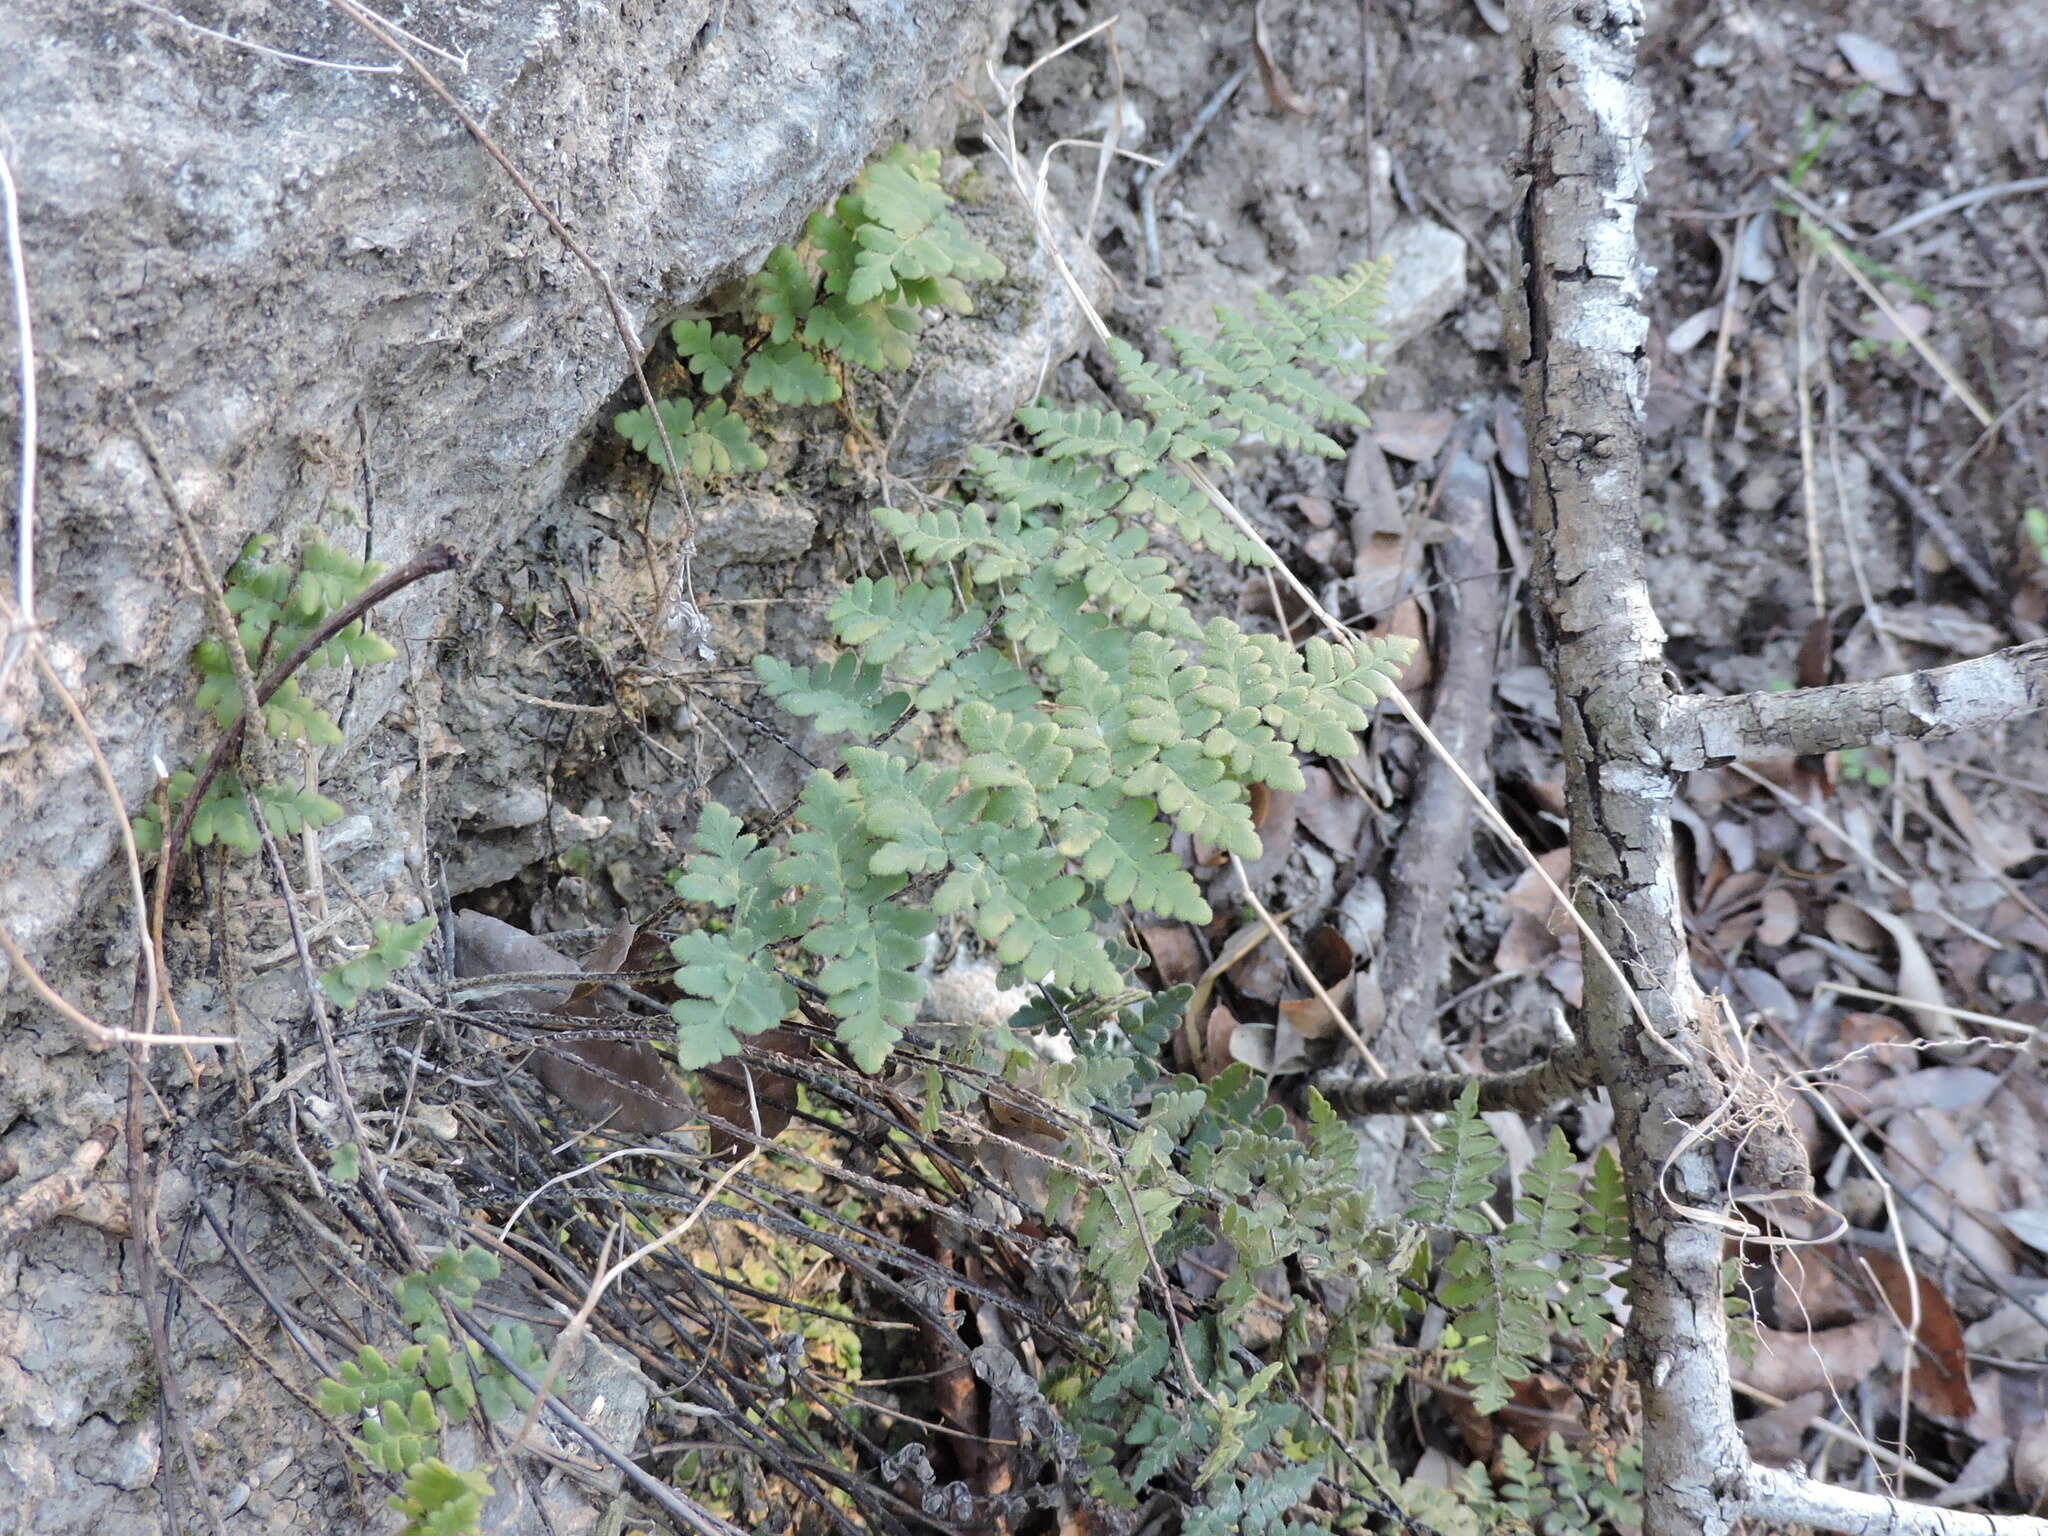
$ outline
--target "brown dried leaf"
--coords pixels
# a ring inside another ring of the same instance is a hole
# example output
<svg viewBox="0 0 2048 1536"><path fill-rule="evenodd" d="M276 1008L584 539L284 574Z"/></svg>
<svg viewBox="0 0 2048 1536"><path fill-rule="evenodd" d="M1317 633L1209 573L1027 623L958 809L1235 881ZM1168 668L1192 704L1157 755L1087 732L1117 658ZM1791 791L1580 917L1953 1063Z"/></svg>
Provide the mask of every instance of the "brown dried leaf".
<svg viewBox="0 0 2048 1536"><path fill-rule="evenodd" d="M1405 529L1405 519L1384 453L1371 433L1358 437L1348 459L1343 494L1353 508L1353 532L1362 554L1365 538L1376 533L1400 535Z"/></svg>
<svg viewBox="0 0 2048 1536"><path fill-rule="evenodd" d="M1385 453L1407 461L1418 463L1434 459L1447 439L1456 418L1449 410L1421 411L1376 410L1373 415L1372 438Z"/></svg>
<svg viewBox="0 0 2048 1536"><path fill-rule="evenodd" d="M1149 955L1164 987L1194 982L1200 974L1202 966L1199 946L1194 932L1184 924L1164 924L1140 928L1138 936Z"/></svg>
<svg viewBox="0 0 2048 1536"><path fill-rule="evenodd" d="M1352 946L1338 928L1328 923L1318 925L1301 944L1301 952L1315 978L1327 988L1334 988L1338 982L1348 978L1356 968L1357 958Z"/></svg>
<svg viewBox="0 0 2048 1536"><path fill-rule="evenodd" d="M1360 797L1340 785L1335 776L1321 766L1309 765L1301 769L1306 786L1297 796L1296 815L1301 825L1340 858L1349 858L1355 854L1366 811L1365 803Z"/></svg>
<svg viewBox="0 0 2048 1536"><path fill-rule="evenodd" d="M1829 937L1839 944L1867 952L1874 952L1882 947L1883 932L1856 903L1843 899L1831 903L1824 919L1824 927Z"/></svg>
<svg viewBox="0 0 2048 1536"><path fill-rule="evenodd" d="M1525 912L1547 923L1555 913L1563 927L1570 927L1569 919L1559 912L1557 900L1540 877L1525 868L1503 900L1510 911ZM1537 862L1558 888L1564 889L1569 876L1571 854L1567 846L1539 854Z"/></svg>
<svg viewBox="0 0 2048 1536"><path fill-rule="evenodd" d="M1254 921L1241 927L1232 934L1215 958L1196 980L1194 992L1189 1001L1186 1016L1191 1022L1204 1018L1216 981L1266 941L1270 936L1270 931L1263 922ZM1275 923L1285 922L1291 911L1275 914Z"/></svg>
<svg viewBox="0 0 2048 1536"><path fill-rule="evenodd" d="M1493 435L1497 445L1501 467L1516 478L1526 480L1529 474L1529 453L1527 436L1519 403L1503 397L1496 402L1493 423Z"/></svg>
<svg viewBox="0 0 2048 1536"><path fill-rule="evenodd" d="M1946 1295L1924 1274L1909 1274L1895 1254L1879 1250L1861 1252L1859 1258L1874 1276L1893 1321L1902 1330L1912 1321L1916 1290L1918 1299L1918 1327L1912 1332L1916 1350L1911 1372L1912 1401L1922 1412L1951 1423L1966 1420L1976 1411L1962 1331Z"/></svg>
<svg viewBox="0 0 2048 1536"><path fill-rule="evenodd" d="M1826 1400L1823 1392L1813 1391L1798 1395L1782 1405L1742 1421L1738 1428L1753 1460L1764 1466L1784 1467L1800 1457L1811 1421L1821 1411Z"/></svg>
<svg viewBox="0 0 2048 1536"><path fill-rule="evenodd" d="M1274 57L1269 38L1264 13L1264 0L1258 0L1253 9L1253 38L1254 52L1268 98L1275 110L1290 116L1312 116L1313 106L1296 89Z"/></svg>
<svg viewBox="0 0 2048 1536"><path fill-rule="evenodd" d="M535 1048L526 1063L549 1091L582 1115L630 1135L653 1135L680 1127L691 1115L689 1100L656 1047L645 1040L573 1040ZM485 914L464 910L455 914L455 971L461 978L500 974L574 972L577 963L539 939ZM554 1012L573 1028L611 1019L628 1028L634 1025L621 1009L604 1007L598 986L550 983L500 995L500 1004L537 1012ZM616 947L622 960L631 949L631 932Z"/></svg>
<svg viewBox="0 0 2048 1536"><path fill-rule="evenodd" d="M1277 1006L1282 1021L1303 1040L1311 1041L1323 1039L1339 1030L1339 1021L1319 997L1283 999ZM1334 984L1324 984L1331 1000L1341 1007L1350 991L1353 977L1348 974Z"/></svg>
<svg viewBox="0 0 2048 1536"><path fill-rule="evenodd" d="M1558 940L1537 918L1524 911L1511 912L1508 925L1497 946L1493 962L1496 971L1505 974L1533 974L1558 951Z"/></svg>
<svg viewBox="0 0 2048 1536"><path fill-rule="evenodd" d="M1757 1348L1753 1365L1730 1359L1730 1375L1737 1381L1785 1400L1813 1390L1838 1395L1849 1393L1861 1379L1877 1370L1884 1361L1886 1335L1894 1331L1889 1319L1867 1317L1857 1322L1831 1329L1782 1331L1760 1324L1755 1325Z"/></svg>
<svg viewBox="0 0 2048 1536"><path fill-rule="evenodd" d="M1233 1041L1240 1028L1236 1015L1226 1006L1219 1003L1211 1009L1203 1023L1203 1048L1200 1076L1203 1081L1210 1081L1234 1059Z"/></svg>
<svg viewBox="0 0 2048 1536"><path fill-rule="evenodd" d="M803 1061L814 1051L808 1036L779 1026L747 1041L746 1053L700 1072L698 1080L708 1113L772 1142L788 1124L798 1100L798 1083L792 1078L764 1065L758 1058L765 1054ZM713 1125L710 1134L710 1150L715 1158L732 1158L755 1144Z"/></svg>

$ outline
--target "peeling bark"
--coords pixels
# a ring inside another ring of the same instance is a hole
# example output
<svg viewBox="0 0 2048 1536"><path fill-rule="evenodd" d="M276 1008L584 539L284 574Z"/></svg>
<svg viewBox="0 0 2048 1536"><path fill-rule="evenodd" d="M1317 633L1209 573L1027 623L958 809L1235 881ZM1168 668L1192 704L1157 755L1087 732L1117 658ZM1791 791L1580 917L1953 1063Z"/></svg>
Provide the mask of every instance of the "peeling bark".
<svg viewBox="0 0 2048 1536"><path fill-rule="evenodd" d="M1645 110L1634 78L1643 17L1638 0L1526 1L1517 14L1532 110L1525 196L1517 224L1523 287L1511 296L1510 337L1521 370L1532 455L1530 502L1537 537L1536 590L1564 739L1575 900L1626 976L1588 963L1583 1044L1593 1075L1613 1097L1632 1229L1629 1359L1643 1398L1645 1536L1724 1536L1746 1515L1840 1531L2048 1531L2048 1522L2021 1516L1960 1516L1753 1466L1736 1429L1730 1392L1717 1218L1731 1203L1707 1134L1740 1080L1690 965L1668 813L1680 771L1711 761L1933 735L1994 722L2048 703L2048 648L2037 643L1939 671L1784 696L1681 700L1665 679L1662 630L1649 603L1640 530L1641 429L1647 332L1634 232L1644 159Z"/></svg>
<svg viewBox="0 0 2048 1536"><path fill-rule="evenodd" d="M1644 1398L1645 1536L1717 1536L1733 1523L1717 1482L1745 1461L1729 1394L1718 1231L1678 1215L1672 1203L1718 1211L1726 1202L1708 1144L1686 1144L1686 1128L1710 1118L1723 1097L1706 1042L1710 1016L1689 963L1668 809L1677 784L1654 736L1670 694L1663 673L1663 632L1648 602L1639 519L1646 326L1635 237L1646 115L1634 78L1642 12L1627 0L1599 0L1569 8L1546 5L1523 10L1526 81L1532 106L1527 192L1517 225L1525 264L1515 329L1532 450L1531 511L1538 539L1535 581L1563 731L1575 888L1582 913L1618 960L1657 1038L1643 1029L1616 977L1603 966L1586 967L1586 1050L1614 1102L1633 1230L1630 1359Z"/></svg>

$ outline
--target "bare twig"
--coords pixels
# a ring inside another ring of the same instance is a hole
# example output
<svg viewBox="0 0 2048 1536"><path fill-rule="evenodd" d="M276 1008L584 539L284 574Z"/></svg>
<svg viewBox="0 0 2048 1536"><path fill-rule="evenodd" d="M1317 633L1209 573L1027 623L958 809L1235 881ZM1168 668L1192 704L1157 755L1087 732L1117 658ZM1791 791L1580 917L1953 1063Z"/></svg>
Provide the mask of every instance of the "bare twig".
<svg viewBox="0 0 2048 1536"><path fill-rule="evenodd" d="M402 67L394 64L374 64L327 60L294 53L246 40L201 24L148 0L126 0L130 4L199 34L252 53L284 62L351 73L398 74Z"/></svg>
<svg viewBox="0 0 2048 1536"><path fill-rule="evenodd" d="M1592 1082L1589 1064L1580 1048L1570 1047L1555 1051L1543 1060L1509 1072L1482 1074L1450 1073L1420 1073L1377 1080L1350 1076L1330 1082L1319 1080L1318 1088L1342 1114L1353 1115L1444 1113L1452 1110L1467 1087L1477 1085L1479 1110L1537 1114L1584 1096Z"/></svg>
<svg viewBox="0 0 2048 1536"><path fill-rule="evenodd" d="M1967 578L1979 594L2002 604L2010 588L1995 580L1930 496L1904 475L1878 447L1868 432L1854 435L1857 448L1933 537L1951 564Z"/></svg>
<svg viewBox="0 0 2048 1536"><path fill-rule="evenodd" d="M1775 1526L1803 1527L1858 1536L1878 1530L1889 1536L2048 1536L2048 1521L2032 1516L1960 1512L1821 1483L1792 1471L1746 1464L1723 1484L1721 1491L1747 1515Z"/></svg>
<svg viewBox="0 0 2048 1536"><path fill-rule="evenodd" d="M1251 65L1242 65L1216 90L1196 115L1188 131L1156 168L1148 167L1134 177L1138 192L1138 204L1146 253L1146 281L1155 286L1163 281L1163 260L1158 229L1157 198L1160 184L1173 173L1249 76Z"/></svg>
<svg viewBox="0 0 2048 1536"><path fill-rule="evenodd" d="M0 928L0 950L46 1004L84 1032L96 1048L102 1049L115 1045L139 1044L146 1048L161 1045L234 1045L236 1037L207 1035L175 1035L124 1029L105 1025L77 1008L55 991L39 973L5 928Z"/></svg>
<svg viewBox="0 0 2048 1536"><path fill-rule="evenodd" d="M34 554L35 542L35 489L38 423L36 366L25 257L22 245L16 190L12 172L4 151L0 151L0 214L7 242L11 293L15 319L20 403L18 490L15 561L15 602L21 626L32 632L36 623ZM0 665L0 685L5 685L7 668Z"/></svg>
<svg viewBox="0 0 2048 1536"><path fill-rule="evenodd" d="M2048 177L2035 177L1979 187L1944 199L1901 219L1882 230L1867 237L1867 244L1894 238L1948 214L2000 197L2044 191L2048 191Z"/></svg>

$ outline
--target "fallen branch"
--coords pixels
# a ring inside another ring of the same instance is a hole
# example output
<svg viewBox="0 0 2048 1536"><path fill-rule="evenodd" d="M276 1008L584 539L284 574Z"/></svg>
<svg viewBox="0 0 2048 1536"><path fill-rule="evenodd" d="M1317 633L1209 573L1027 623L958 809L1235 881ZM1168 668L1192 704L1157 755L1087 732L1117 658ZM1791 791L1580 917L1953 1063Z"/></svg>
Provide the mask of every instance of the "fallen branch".
<svg viewBox="0 0 2048 1536"><path fill-rule="evenodd" d="M1671 701L1661 730L1666 763L1674 771L1934 738L1988 728L2048 707L2048 640L2035 640L1953 665L1860 682L1776 693L1758 692L1722 697L1684 697Z"/></svg>

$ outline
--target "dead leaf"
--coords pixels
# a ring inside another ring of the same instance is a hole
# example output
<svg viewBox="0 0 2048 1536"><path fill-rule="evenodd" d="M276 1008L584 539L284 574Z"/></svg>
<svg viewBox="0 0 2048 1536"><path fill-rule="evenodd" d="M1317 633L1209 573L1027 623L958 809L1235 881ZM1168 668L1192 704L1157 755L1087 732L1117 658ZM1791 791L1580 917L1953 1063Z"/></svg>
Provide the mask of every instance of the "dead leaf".
<svg viewBox="0 0 2048 1536"><path fill-rule="evenodd" d="M1339 982L1348 978L1356 968L1357 956L1352 946L1337 927L1328 922L1317 926L1302 943L1301 952L1317 980L1327 988L1334 988Z"/></svg>
<svg viewBox="0 0 2048 1536"><path fill-rule="evenodd" d="M1264 0L1258 0L1253 9L1253 42L1255 55L1268 98L1275 110L1291 116L1312 116L1312 106L1295 88L1273 56L1264 15Z"/></svg>
<svg viewBox="0 0 2048 1536"><path fill-rule="evenodd" d="M527 1064L550 1092L586 1117L632 1136L656 1134L680 1127L691 1115L689 1101L658 1048L646 1040L576 1040L538 1046L527 1056ZM466 910L455 914L455 971L460 978L502 974L575 972L578 963L537 938L486 914ZM605 1020L630 1028L634 1022L620 1009L605 1006L598 986L551 983L497 994L497 1005L533 1012L552 1012L573 1028ZM614 931L605 948L617 948L619 960L631 952L633 934Z"/></svg>
<svg viewBox="0 0 2048 1536"><path fill-rule="evenodd" d="M1372 435L1379 448L1393 456L1415 464L1434 459L1447 439L1456 418L1449 410L1421 411L1378 410L1373 413Z"/></svg>
<svg viewBox="0 0 2048 1536"><path fill-rule="evenodd" d="M1283 999L1277 1006L1281 1018L1301 1039L1309 1041L1320 1040L1338 1031L1339 1021L1319 997ZM1324 984L1332 1002L1342 1007L1350 990L1353 978L1347 975L1333 985Z"/></svg>
<svg viewBox="0 0 2048 1536"><path fill-rule="evenodd" d="M1818 1390L1798 1395L1780 1406L1741 1421L1738 1428L1753 1460L1764 1466L1785 1467L1801 1456L1811 1420L1822 1410L1826 1397Z"/></svg>
<svg viewBox="0 0 2048 1536"><path fill-rule="evenodd" d="M787 1125L799 1100L797 1080L762 1064L763 1054L802 1061L814 1052L808 1037L796 1031L779 1027L749 1039L743 1054L700 1072L698 1081L708 1114L773 1142ZM713 1124L709 1133L712 1156L726 1160L752 1147L754 1143Z"/></svg>
<svg viewBox="0 0 2048 1536"><path fill-rule="evenodd" d="M1672 328L1665 337L1665 351L1672 356L1681 356L1695 348L1717 329L1723 306L1718 302L1692 314Z"/></svg>
<svg viewBox="0 0 2048 1536"><path fill-rule="evenodd" d="M2004 633L1988 623L1950 605L1920 603L1886 609L1885 627L1899 638L1968 656L1984 655L1997 650L2006 642Z"/></svg>
<svg viewBox="0 0 2048 1536"><path fill-rule="evenodd" d="M1571 921L1558 910L1558 903L1550 888L1535 872L1525 869L1503 899L1510 911L1521 911L1547 921L1554 916L1568 929ZM1560 847L1539 855L1537 862L1553 884L1563 890L1569 878L1571 854L1568 847Z"/></svg>
<svg viewBox="0 0 2048 1536"><path fill-rule="evenodd" d="M1824 918L1824 926L1830 938L1843 945L1868 952L1876 952L1882 945L1882 931L1857 904L1846 900L1837 900L1831 904Z"/></svg>
<svg viewBox="0 0 2048 1536"><path fill-rule="evenodd" d="M1533 974L1558 951L1558 940L1539 919L1526 912L1516 911L1511 914L1508 925L1497 945L1493 963L1496 972L1515 975Z"/></svg>
<svg viewBox="0 0 2048 1536"><path fill-rule="evenodd" d="M1493 435L1497 445L1500 465L1512 477L1527 480L1529 472L1528 442L1520 405L1503 397L1496 401L1493 423Z"/></svg>
<svg viewBox="0 0 2048 1536"><path fill-rule="evenodd" d="M1781 886L1766 890L1761 900L1762 920L1756 935L1759 943L1770 948L1780 948L1791 943L1800 931L1801 921L1799 906L1792 893Z"/></svg>
<svg viewBox="0 0 2048 1536"><path fill-rule="evenodd" d="M1945 1294L1924 1274L1909 1274L1896 1255L1879 1250L1860 1252L1859 1259L1875 1277L1896 1327L1903 1331L1912 1320L1916 1291L1918 1300L1918 1324L1912 1335L1915 1352L1911 1373L1911 1400L1924 1413L1956 1424L1969 1418L1976 1410L1961 1327Z"/></svg>
<svg viewBox="0 0 2048 1536"><path fill-rule="evenodd" d="M1746 1366L1738 1359L1730 1359L1730 1375L1737 1381L1785 1400L1813 1390L1838 1395L1849 1393L1861 1379L1876 1371L1884 1362L1886 1334L1894 1330L1890 1320L1867 1317L1857 1322L1832 1329L1781 1331L1759 1323L1755 1325L1757 1345L1754 1363Z"/></svg>
<svg viewBox="0 0 2048 1536"><path fill-rule="evenodd" d="M1343 494L1353 509L1354 537L1361 542L1365 536L1375 533L1402 533L1405 519L1384 453L1371 433L1359 435L1348 459Z"/></svg>
<svg viewBox="0 0 2048 1536"><path fill-rule="evenodd" d="M1215 958L1196 980L1194 992L1189 1001L1185 1017L1192 1022L1203 1018L1216 981L1266 941L1270 936L1270 931L1264 923L1255 921L1239 928L1225 943ZM1274 913L1275 924L1284 923L1293 912Z"/></svg>
<svg viewBox="0 0 2048 1536"><path fill-rule="evenodd" d="M1202 1031L1203 1048L1200 1075L1203 1081L1210 1081L1235 1057L1234 1040L1241 1027L1235 1015L1227 1006L1220 1003L1211 1008L1203 1022Z"/></svg>
<svg viewBox="0 0 2048 1536"><path fill-rule="evenodd" d="M1382 636L1406 637L1416 642L1414 656L1396 682L1403 691L1412 695L1428 685L1434 677L1433 659L1420 599L1410 597L1401 602L1395 609L1388 623L1378 634Z"/></svg>
<svg viewBox="0 0 2048 1536"><path fill-rule="evenodd" d="M1141 928L1138 936L1150 956L1163 987L1169 988L1184 983L1193 983L1202 971L1200 950L1194 932L1184 924L1163 924Z"/></svg>
<svg viewBox="0 0 2048 1536"><path fill-rule="evenodd" d="M2002 1203L1997 1180L1955 1121L1939 1110L1926 1109L1910 1114L1895 1114L1885 1122L1884 1167L1899 1188L1914 1196L1919 1208L1903 1207L1899 1213L1900 1225L1912 1249L1937 1261L1945 1260L1955 1246L1965 1248L1989 1274L2001 1280L2015 1273L2015 1261L2004 1240L1977 1218L1996 1212Z"/></svg>
<svg viewBox="0 0 2048 1536"><path fill-rule="evenodd" d="M2000 1221L2014 1236L2039 1252L2048 1254L2048 1208L2021 1208L2000 1213Z"/></svg>
<svg viewBox="0 0 2048 1536"><path fill-rule="evenodd" d="M1930 1041L1953 1041L1964 1037L1960 1024L1952 1015L1938 1010L1947 1007L1947 1000L1933 966L1910 923L1882 909L1859 903L1863 913L1891 936L1898 956L1897 994L1906 1000L1922 1037Z"/></svg>
<svg viewBox="0 0 2048 1536"><path fill-rule="evenodd" d="M2001 1084L2000 1076L1981 1068L1962 1066L1931 1066L1875 1084L1869 1091L1863 1111L1866 1116L1876 1107L1911 1110L1934 1108L1950 1114L1975 1109L1986 1103Z"/></svg>
<svg viewBox="0 0 2048 1536"><path fill-rule="evenodd" d="M1329 770L1310 764L1301 770L1306 787L1297 796L1296 814L1300 824L1341 859L1354 857L1366 812L1365 803L1360 797L1341 786Z"/></svg>

